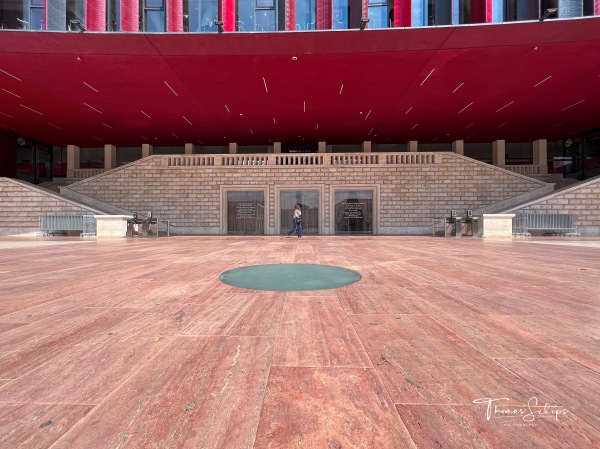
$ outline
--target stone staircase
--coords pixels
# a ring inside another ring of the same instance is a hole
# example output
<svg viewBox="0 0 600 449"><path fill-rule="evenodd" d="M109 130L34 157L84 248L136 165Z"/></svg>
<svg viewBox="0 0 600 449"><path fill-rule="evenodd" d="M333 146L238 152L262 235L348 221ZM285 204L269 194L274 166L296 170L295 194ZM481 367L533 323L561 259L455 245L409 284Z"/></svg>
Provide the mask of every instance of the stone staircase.
<svg viewBox="0 0 600 449"><path fill-rule="evenodd" d="M39 230L40 215L65 215L92 213L101 215L108 213L103 210L62 196L55 191L23 181L7 178L0 178L0 235L36 234Z"/></svg>

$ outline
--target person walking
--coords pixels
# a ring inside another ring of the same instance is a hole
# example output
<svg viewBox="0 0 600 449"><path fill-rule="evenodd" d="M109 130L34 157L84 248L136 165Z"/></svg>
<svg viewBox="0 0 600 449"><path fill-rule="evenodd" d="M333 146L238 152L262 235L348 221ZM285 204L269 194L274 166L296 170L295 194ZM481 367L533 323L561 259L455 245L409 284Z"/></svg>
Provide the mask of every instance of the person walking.
<svg viewBox="0 0 600 449"><path fill-rule="evenodd" d="M289 237L295 232L297 232L298 238L302 238L302 227L301 218L302 214L301 207L299 204L294 205L293 224L294 228L287 232L287 237Z"/></svg>

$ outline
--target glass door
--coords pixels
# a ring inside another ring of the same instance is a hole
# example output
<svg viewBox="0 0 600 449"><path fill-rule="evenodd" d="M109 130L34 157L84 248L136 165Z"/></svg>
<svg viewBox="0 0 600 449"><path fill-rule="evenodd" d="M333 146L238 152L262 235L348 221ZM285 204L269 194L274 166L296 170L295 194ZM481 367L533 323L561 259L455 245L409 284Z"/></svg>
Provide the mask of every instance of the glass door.
<svg viewBox="0 0 600 449"><path fill-rule="evenodd" d="M227 194L227 234L234 235L262 235L265 233L264 224L264 191L229 191Z"/></svg>
<svg viewBox="0 0 600 449"><path fill-rule="evenodd" d="M287 191L281 191L280 198L280 221L281 225L280 233L283 234L293 228L293 221L294 207L297 203L301 206L302 214L302 226L304 234L314 235L319 234L319 192L310 190L302 191L289 190Z"/></svg>
<svg viewBox="0 0 600 449"><path fill-rule="evenodd" d="M373 234L373 190L339 190L335 192L335 234Z"/></svg>

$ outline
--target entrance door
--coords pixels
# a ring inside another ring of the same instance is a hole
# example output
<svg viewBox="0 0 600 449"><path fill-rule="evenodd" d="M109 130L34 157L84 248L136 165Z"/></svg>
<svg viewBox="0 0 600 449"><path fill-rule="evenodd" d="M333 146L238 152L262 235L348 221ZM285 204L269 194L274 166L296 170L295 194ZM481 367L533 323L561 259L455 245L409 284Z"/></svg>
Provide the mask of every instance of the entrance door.
<svg viewBox="0 0 600 449"><path fill-rule="evenodd" d="M373 190L339 190L335 192L335 234L373 234Z"/></svg>
<svg viewBox="0 0 600 449"><path fill-rule="evenodd" d="M227 194L227 233L231 235L242 235L246 234L261 235L265 234L264 222L265 218L264 205L264 191L229 191Z"/></svg>
<svg viewBox="0 0 600 449"><path fill-rule="evenodd" d="M280 232L282 234L293 228L293 219L294 207L297 203L301 206L302 214L302 223L303 233L310 235L315 235L319 233L319 191L309 190L302 191L288 190L282 190L280 196L280 219L281 227Z"/></svg>

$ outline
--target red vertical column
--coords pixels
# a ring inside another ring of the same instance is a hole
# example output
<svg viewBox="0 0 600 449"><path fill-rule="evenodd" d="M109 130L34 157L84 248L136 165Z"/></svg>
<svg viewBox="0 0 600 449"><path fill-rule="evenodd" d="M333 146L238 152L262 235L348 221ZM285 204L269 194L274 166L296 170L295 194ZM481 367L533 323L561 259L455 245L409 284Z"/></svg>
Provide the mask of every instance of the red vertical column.
<svg viewBox="0 0 600 449"><path fill-rule="evenodd" d="M363 18L367 18L369 17L368 4L368 0L362 0L362 10L361 19ZM366 28L368 28L368 24L367 22Z"/></svg>
<svg viewBox="0 0 600 449"><path fill-rule="evenodd" d="M296 0L285 0L285 22L286 20L285 29L288 30L296 30Z"/></svg>
<svg viewBox="0 0 600 449"><path fill-rule="evenodd" d="M471 0L470 13L470 23L492 23L492 6L493 0Z"/></svg>
<svg viewBox="0 0 600 449"><path fill-rule="evenodd" d="M89 31L106 31L106 2L103 0L86 0L86 19L85 28Z"/></svg>
<svg viewBox="0 0 600 449"><path fill-rule="evenodd" d="M333 0L317 0L316 11L316 29L319 30L332 29L332 6Z"/></svg>
<svg viewBox="0 0 600 449"><path fill-rule="evenodd" d="M183 4L182 0L167 0L167 32L183 32Z"/></svg>
<svg viewBox="0 0 600 449"><path fill-rule="evenodd" d="M595 0L594 3L594 15L600 15L600 0Z"/></svg>
<svg viewBox="0 0 600 449"><path fill-rule="evenodd" d="M121 0L121 30L127 32L135 32L139 31L139 0Z"/></svg>
<svg viewBox="0 0 600 449"><path fill-rule="evenodd" d="M412 4L411 0L394 0L394 27L412 27Z"/></svg>
<svg viewBox="0 0 600 449"><path fill-rule="evenodd" d="M234 32L236 27L235 26L235 20L236 0L222 0L221 6L222 8L221 15L221 19L223 22L223 30L229 32Z"/></svg>

